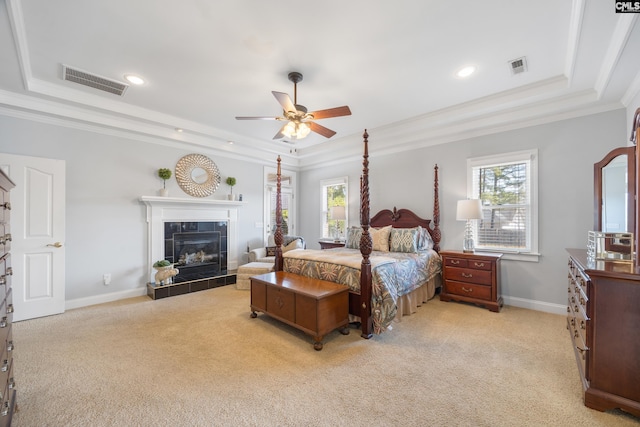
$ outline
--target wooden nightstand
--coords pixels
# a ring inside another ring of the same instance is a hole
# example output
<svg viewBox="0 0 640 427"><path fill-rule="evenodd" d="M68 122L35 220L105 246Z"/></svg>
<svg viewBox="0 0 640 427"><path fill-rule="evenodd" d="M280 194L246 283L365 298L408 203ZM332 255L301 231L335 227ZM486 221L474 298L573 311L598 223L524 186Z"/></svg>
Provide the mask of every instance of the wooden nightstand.
<svg viewBox="0 0 640 427"><path fill-rule="evenodd" d="M339 242L333 241L325 241L321 240L318 242L320 245L321 249L327 249L344 247L346 242L342 241L337 241Z"/></svg>
<svg viewBox="0 0 640 427"><path fill-rule="evenodd" d="M473 253L465 253L461 251L441 251L443 270L443 287L440 297L440 301L462 301L477 304L495 312L499 312L504 303L500 293L500 260L503 254L477 252Z"/></svg>

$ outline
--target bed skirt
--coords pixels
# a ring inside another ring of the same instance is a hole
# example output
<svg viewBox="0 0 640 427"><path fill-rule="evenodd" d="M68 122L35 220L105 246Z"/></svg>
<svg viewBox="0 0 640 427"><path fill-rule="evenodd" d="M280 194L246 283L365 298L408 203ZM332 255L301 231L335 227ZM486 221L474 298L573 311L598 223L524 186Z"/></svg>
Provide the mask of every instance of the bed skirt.
<svg viewBox="0 0 640 427"><path fill-rule="evenodd" d="M398 307L394 322L400 322L402 317L406 315L410 315L416 312L418 307L435 297L436 289L441 286L441 275L439 274L429 280L426 284L399 298L397 306Z"/></svg>
<svg viewBox="0 0 640 427"><path fill-rule="evenodd" d="M397 306L397 312L393 322L400 322L403 316L412 314L416 312L418 307L435 297L436 289L442 286L441 274L437 274L424 285L405 295L399 298ZM359 322L361 317L349 314L349 322Z"/></svg>

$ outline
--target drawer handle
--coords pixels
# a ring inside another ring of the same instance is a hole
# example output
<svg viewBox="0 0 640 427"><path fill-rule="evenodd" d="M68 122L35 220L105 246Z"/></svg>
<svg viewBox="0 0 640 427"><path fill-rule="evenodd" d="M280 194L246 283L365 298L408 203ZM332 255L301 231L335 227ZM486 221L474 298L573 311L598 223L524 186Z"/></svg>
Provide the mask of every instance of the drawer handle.
<svg viewBox="0 0 640 427"><path fill-rule="evenodd" d="M585 329L586 329L585 321L583 319L580 324L580 328L584 330Z"/></svg>
<svg viewBox="0 0 640 427"><path fill-rule="evenodd" d="M7 267L6 270L6 275L13 275L13 272L12 267Z"/></svg>
<svg viewBox="0 0 640 427"><path fill-rule="evenodd" d="M474 290L472 289L468 289L463 286L462 289L465 292L470 293Z"/></svg>
<svg viewBox="0 0 640 427"><path fill-rule="evenodd" d="M2 410L0 413L1 416L7 416L9 412L9 402L4 402L2 409Z"/></svg>
<svg viewBox="0 0 640 427"><path fill-rule="evenodd" d="M461 261L452 259L451 261L450 259L450 263L453 265L457 265L461 263L459 262Z"/></svg>
<svg viewBox="0 0 640 427"><path fill-rule="evenodd" d="M15 384L16 384L14 379L12 376L9 380L8 384L8 388L11 389L15 388Z"/></svg>
<svg viewBox="0 0 640 427"><path fill-rule="evenodd" d="M2 206L4 210L11 210L11 203L9 202L5 202Z"/></svg>
<svg viewBox="0 0 640 427"><path fill-rule="evenodd" d="M12 340L7 342L7 351L13 351L14 347L13 341Z"/></svg>
<svg viewBox="0 0 640 427"><path fill-rule="evenodd" d="M461 272L462 277L467 278L471 278L474 276L471 274L467 274L463 272L462 274Z"/></svg>
<svg viewBox="0 0 640 427"><path fill-rule="evenodd" d="M9 304L7 307L7 313L9 313L9 314L14 312L14 308L12 304Z"/></svg>
<svg viewBox="0 0 640 427"><path fill-rule="evenodd" d="M0 322L0 328L4 328L7 327L7 318L5 317L4 316Z"/></svg>
<svg viewBox="0 0 640 427"><path fill-rule="evenodd" d="M0 275L0 285L2 285L6 284L6 275L2 275L1 277Z"/></svg>
<svg viewBox="0 0 640 427"><path fill-rule="evenodd" d="M583 354L589 350L588 348L582 348L578 346L576 346L576 349L581 353L579 354Z"/></svg>
<svg viewBox="0 0 640 427"><path fill-rule="evenodd" d="M585 304L586 306L586 302L584 298L580 297L580 304L584 306Z"/></svg>
<svg viewBox="0 0 640 427"><path fill-rule="evenodd" d="M484 267L485 265L485 263L483 262L477 263L479 262L474 262L474 265L477 267Z"/></svg>
<svg viewBox="0 0 640 427"><path fill-rule="evenodd" d="M9 233L8 233L4 235L5 242L8 241L12 241L12 235Z"/></svg>
<svg viewBox="0 0 640 427"><path fill-rule="evenodd" d="M8 364L9 366L8 360L5 359L1 368L0 367L0 371L5 372L8 370Z"/></svg>

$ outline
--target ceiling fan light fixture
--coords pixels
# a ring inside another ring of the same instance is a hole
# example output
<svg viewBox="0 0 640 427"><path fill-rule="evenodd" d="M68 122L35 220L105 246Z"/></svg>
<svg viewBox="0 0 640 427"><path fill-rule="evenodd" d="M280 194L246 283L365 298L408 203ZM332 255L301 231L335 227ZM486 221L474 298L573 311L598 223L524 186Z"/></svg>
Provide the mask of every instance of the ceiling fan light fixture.
<svg viewBox="0 0 640 427"><path fill-rule="evenodd" d="M310 127L307 123L303 122L298 122L290 121L282 130L282 134L289 138L296 139L300 139L304 138L309 135L310 131L311 131Z"/></svg>

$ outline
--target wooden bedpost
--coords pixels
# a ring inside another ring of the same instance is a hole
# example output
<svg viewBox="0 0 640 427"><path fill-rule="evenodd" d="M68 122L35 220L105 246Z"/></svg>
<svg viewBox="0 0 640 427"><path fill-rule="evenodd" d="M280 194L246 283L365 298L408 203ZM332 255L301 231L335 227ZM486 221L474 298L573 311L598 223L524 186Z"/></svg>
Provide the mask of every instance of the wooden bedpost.
<svg viewBox="0 0 640 427"><path fill-rule="evenodd" d="M275 260L274 271L283 271L283 262L282 251L283 237L281 228L282 224L282 214L281 191L281 159L278 155L277 162L276 193L276 213L275 211L276 228L274 236L275 250Z"/></svg>
<svg viewBox="0 0 640 427"><path fill-rule="evenodd" d="M440 219L439 218L440 215L439 210L438 182L438 165L436 164L434 168L434 199L433 224L432 236L434 241L434 249L436 252L440 252L440 248L441 232L439 226Z"/></svg>
<svg viewBox="0 0 640 427"><path fill-rule="evenodd" d="M364 143L363 166L363 172L361 178L361 196L360 219L362 230L362 236L360 242L360 249L362 256L360 279L361 311L361 337L368 339L372 337L372 329L373 325L371 313L372 285L372 276L370 259L369 258L372 251L372 238L369 231L370 217L368 170L368 134L365 128L363 135Z"/></svg>

